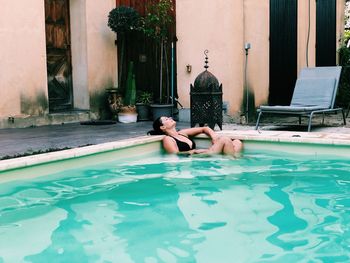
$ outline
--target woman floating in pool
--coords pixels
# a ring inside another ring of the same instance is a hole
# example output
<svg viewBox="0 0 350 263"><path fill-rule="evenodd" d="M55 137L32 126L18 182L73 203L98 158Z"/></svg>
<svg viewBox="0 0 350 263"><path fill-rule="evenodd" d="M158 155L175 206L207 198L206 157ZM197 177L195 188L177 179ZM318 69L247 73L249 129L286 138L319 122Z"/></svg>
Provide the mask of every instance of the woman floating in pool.
<svg viewBox="0 0 350 263"><path fill-rule="evenodd" d="M163 146L167 153L175 153L204 154L225 154L234 156L242 150L243 146L241 141L236 139L232 141L230 138L223 136L218 136L211 128L207 127L197 127L193 128L183 129L179 131L176 130L176 122L170 117L163 116L156 119L153 124L153 128L154 130L149 133L155 135L166 135L163 139ZM211 138L212 145L207 149L197 149L194 141L189 137L197 135L203 133L204 133Z"/></svg>

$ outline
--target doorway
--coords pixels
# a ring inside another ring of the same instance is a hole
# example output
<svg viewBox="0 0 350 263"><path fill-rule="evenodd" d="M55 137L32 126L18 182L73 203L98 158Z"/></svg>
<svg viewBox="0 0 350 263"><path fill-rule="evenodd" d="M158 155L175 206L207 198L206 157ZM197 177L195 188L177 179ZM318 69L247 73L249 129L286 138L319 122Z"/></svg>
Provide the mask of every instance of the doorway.
<svg viewBox="0 0 350 263"><path fill-rule="evenodd" d="M71 110L73 107L72 82L71 48L70 27L69 0L45 0L45 18L46 40L47 68L48 87L49 107L50 113Z"/></svg>
<svg viewBox="0 0 350 263"><path fill-rule="evenodd" d="M270 64L269 72L269 78L270 82L269 89L269 105L289 105L291 100L297 75L297 0L270 0L270 56L269 60Z"/></svg>

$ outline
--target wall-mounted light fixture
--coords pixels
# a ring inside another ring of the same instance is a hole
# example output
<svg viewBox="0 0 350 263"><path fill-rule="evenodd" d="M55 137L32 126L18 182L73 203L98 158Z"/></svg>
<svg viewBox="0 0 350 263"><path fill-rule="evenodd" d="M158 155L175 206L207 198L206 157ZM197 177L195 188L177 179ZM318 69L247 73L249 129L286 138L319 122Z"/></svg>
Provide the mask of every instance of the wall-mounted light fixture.
<svg viewBox="0 0 350 263"><path fill-rule="evenodd" d="M188 64L186 66L186 71L189 73L191 73L192 69L192 65Z"/></svg>

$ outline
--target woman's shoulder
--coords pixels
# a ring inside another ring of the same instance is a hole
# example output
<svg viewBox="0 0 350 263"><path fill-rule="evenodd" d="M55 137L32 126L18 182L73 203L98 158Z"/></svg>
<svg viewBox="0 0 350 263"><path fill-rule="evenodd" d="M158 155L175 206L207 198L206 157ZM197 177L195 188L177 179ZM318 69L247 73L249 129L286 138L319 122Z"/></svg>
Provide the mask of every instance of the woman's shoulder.
<svg viewBox="0 0 350 263"><path fill-rule="evenodd" d="M172 141L175 139L173 137L169 135L165 135L162 140L164 141L162 142Z"/></svg>
<svg viewBox="0 0 350 263"><path fill-rule="evenodd" d="M178 132L179 135L187 138L189 137L188 134L184 133Z"/></svg>
<svg viewBox="0 0 350 263"><path fill-rule="evenodd" d="M169 153L178 153L179 150L178 149L175 139L172 137L167 135L167 136L164 137L162 143L163 141L163 146L165 150Z"/></svg>
<svg viewBox="0 0 350 263"><path fill-rule="evenodd" d="M176 132L180 135L188 137L190 132L194 129L192 128L187 128L179 130Z"/></svg>

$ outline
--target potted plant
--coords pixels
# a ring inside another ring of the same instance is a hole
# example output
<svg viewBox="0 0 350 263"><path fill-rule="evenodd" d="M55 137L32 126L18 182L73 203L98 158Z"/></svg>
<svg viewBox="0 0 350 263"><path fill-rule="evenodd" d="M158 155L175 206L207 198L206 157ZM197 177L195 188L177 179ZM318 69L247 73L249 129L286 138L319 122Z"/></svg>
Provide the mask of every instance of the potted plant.
<svg viewBox="0 0 350 263"><path fill-rule="evenodd" d="M137 93L136 104L136 108L138 116L138 120L141 121L149 120L150 114L150 104L152 103L153 99L153 94L149 92L145 91L143 91L138 94Z"/></svg>
<svg viewBox="0 0 350 263"><path fill-rule="evenodd" d="M151 2L151 4L147 6L147 10L145 17L141 19L143 26L143 30L145 35L155 41L157 48L159 60L159 97L156 105L155 103L150 105L152 109L153 119L163 115L166 116L172 116L173 106L170 102L169 73L166 48L168 43L169 28L173 21L173 4L172 0L160 0Z"/></svg>
<svg viewBox="0 0 350 263"><path fill-rule="evenodd" d="M112 115L112 120L116 120L117 118L118 113L119 113L122 106L123 106L123 102L122 97L117 87L111 87L106 89L108 105L111 113Z"/></svg>
<svg viewBox="0 0 350 263"><path fill-rule="evenodd" d="M138 12L134 8L125 6L120 6L113 9L109 12L108 19L108 25L111 29L111 30L117 34L117 40L116 42L120 48L120 52L118 72L118 82L119 88L124 89L124 82L123 78L124 68L123 66L125 62L124 61L125 48L128 46L128 40L133 32L140 31L142 27L141 18Z"/></svg>
<svg viewBox="0 0 350 263"><path fill-rule="evenodd" d="M350 35L349 33L345 32L345 35L343 40L342 40L340 48L338 49L339 59L339 66L342 66L342 72L339 84L337 100L337 104L342 107L347 108L346 117L348 116L350 107L350 50L347 43L349 43Z"/></svg>
<svg viewBox="0 0 350 263"><path fill-rule="evenodd" d="M134 123L137 121L137 117L136 106L134 105L128 105L126 106L122 106L118 114L118 121L122 123Z"/></svg>
<svg viewBox="0 0 350 263"><path fill-rule="evenodd" d="M131 122L136 122L137 116L135 104L136 91L135 76L133 73L133 64L132 60L129 64L129 69L128 74L126 80L127 81L123 80L124 68L124 59L125 49L128 45L127 46L127 42L132 33L141 29L141 22L139 13L131 7L124 6L120 6L113 9L109 12L108 19L108 25L111 29L111 30L117 34L117 38L118 46L120 46L120 51L118 77L118 84L119 86L118 91L124 92L125 94L122 105L120 105L120 101L118 101L118 108L114 112L118 112L118 121L126 123ZM109 104L111 105L110 99Z"/></svg>
<svg viewBox="0 0 350 263"><path fill-rule="evenodd" d="M136 122L137 120L137 115L135 103L136 103L136 88L135 75L133 72L133 63L132 60L129 64L129 68L128 73L126 84L125 96L123 100L123 105L120 109L119 113L118 114L118 121L123 123L127 123Z"/></svg>

